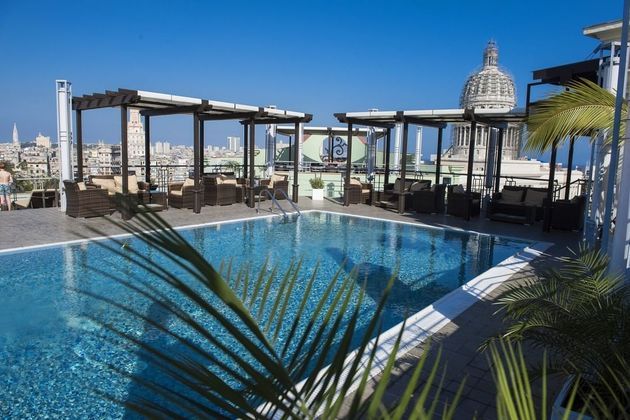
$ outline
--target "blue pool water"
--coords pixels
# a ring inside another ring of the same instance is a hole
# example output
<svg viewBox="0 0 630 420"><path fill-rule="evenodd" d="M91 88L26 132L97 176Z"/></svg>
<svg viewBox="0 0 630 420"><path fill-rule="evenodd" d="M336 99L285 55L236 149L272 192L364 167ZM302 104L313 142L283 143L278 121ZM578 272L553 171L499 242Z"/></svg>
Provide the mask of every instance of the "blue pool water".
<svg viewBox="0 0 630 420"><path fill-rule="evenodd" d="M99 301L73 291L78 288L124 303L172 328L178 328L164 313L111 279L115 275L135 281L150 278L146 272L94 243L86 243L0 255L0 418L37 416L96 418L120 418L126 415L124 408L100 397L94 391L104 391L123 400L138 392L130 381L111 371L109 364L130 373L145 375L148 367L140 352L125 351L107 340L108 335L85 315L106 321L142 340L172 353L177 353L177 343L157 331ZM224 224L179 231L197 250L218 267L220 262L230 260L235 268L242 267L257 274L266 260L282 274L293 260L304 259L297 287L298 293L319 262L314 291L316 300L340 268L347 273L354 269L358 273L356 281L366 292L359 332L363 329L385 285L398 266L399 272L383 317L383 330L389 328L527 246L526 242L489 236L317 212L311 212L290 223L281 223L278 217ZM136 240L129 240L129 246L145 255L152 264L168 264L159 253ZM289 303L289 311L296 309L299 301ZM272 286L270 296L277 292Z"/></svg>

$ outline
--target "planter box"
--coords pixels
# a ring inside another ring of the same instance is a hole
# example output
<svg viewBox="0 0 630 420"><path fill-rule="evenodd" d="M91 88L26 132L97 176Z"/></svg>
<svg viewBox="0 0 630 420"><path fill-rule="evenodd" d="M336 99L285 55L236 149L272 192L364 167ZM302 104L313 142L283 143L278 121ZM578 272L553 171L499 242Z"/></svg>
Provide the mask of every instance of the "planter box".
<svg viewBox="0 0 630 420"><path fill-rule="evenodd" d="M312 200L316 201L320 201L324 199L324 189L313 189L312 192Z"/></svg>

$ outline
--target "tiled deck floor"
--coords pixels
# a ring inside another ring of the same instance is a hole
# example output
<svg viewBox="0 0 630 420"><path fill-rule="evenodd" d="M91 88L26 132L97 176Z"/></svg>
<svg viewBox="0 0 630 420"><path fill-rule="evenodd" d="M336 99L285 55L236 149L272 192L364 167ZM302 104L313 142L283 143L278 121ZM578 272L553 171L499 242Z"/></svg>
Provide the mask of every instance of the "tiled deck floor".
<svg viewBox="0 0 630 420"><path fill-rule="evenodd" d="M472 418L491 419L496 418L494 387L485 354L477 352L478 347L488 338L499 334L503 327L500 317L492 315L496 310L493 300L506 288L504 284L456 318L433 337L433 341L440 344L431 346L429 361L434 358L439 346L442 350L442 362L448 363L441 400L451 400L460 382L466 377L466 384L455 418L468 419ZM535 275L541 268L553 263L557 256L566 255L568 247L577 247L578 237L577 233L563 232L543 233L539 224L532 226L525 226L488 221L481 217L467 222L459 218L442 215L420 215L412 214L400 215L391 211L365 205L353 205L346 208L332 201L315 202L301 196L299 204L303 210L316 209L402 221L422 223L435 226L447 226L485 233L517 237L555 243L547 251L545 257L538 259L526 269L511 277L508 283L519 281L525 277ZM5 249L59 242L95 236L91 229L96 229L108 235L122 232L105 218L75 219L68 217L56 209L34 209L0 213L0 250ZM257 217L256 211L241 204L222 207L204 207L199 215L189 210L168 209L160 214L173 226L182 226L242 218ZM424 348L420 346L401 358L397 366L395 380L386 393L386 400L393 405L406 384L410 374ZM535 362L539 356L538 352L530 352L525 353L529 361ZM269 215L268 211L261 211L261 215ZM120 219L115 213L114 218Z"/></svg>

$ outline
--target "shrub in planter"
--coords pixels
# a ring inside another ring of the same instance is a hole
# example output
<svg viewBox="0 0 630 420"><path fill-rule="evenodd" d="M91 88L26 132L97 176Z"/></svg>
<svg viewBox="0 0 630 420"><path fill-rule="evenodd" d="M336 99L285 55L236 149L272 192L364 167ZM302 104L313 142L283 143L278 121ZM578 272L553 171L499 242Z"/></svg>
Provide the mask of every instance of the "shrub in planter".
<svg viewBox="0 0 630 420"><path fill-rule="evenodd" d="M324 185L324 181L320 178L311 178L309 181L313 190L312 197L313 200L323 200Z"/></svg>
<svg viewBox="0 0 630 420"><path fill-rule="evenodd" d="M620 372L629 372L628 365L630 358L630 289L622 276L608 273L608 258L600 251L582 248L569 258L564 258L560 267L549 271L539 280L531 280L522 285L513 286L497 301L511 323L503 337L510 339L523 340L546 350L550 357L550 370L580 377L585 384L578 393L577 397L585 402L596 397L588 410L596 417L600 417L601 411L612 406L630 408L629 381L620 380Z"/></svg>

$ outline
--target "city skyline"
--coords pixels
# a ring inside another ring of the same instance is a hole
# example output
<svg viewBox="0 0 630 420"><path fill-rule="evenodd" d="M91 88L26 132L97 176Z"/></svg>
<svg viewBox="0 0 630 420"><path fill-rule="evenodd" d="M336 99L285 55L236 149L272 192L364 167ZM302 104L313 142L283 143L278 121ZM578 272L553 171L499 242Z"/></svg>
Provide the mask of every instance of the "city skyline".
<svg viewBox="0 0 630 420"><path fill-rule="evenodd" d="M312 125L335 126L334 112L371 109L455 108L465 78L479 67L480 51L489 39L496 40L502 52L502 64L515 77L518 106L524 106L525 86L531 79L531 70L590 56L597 43L580 35L579 29L595 21L617 20L620 0L602 4L585 1L533 2L525 4L490 1L479 4L452 2L445 4L418 4L411 2L346 2L342 5L320 3L317 8L280 1L272 11L257 3L208 5L200 2L177 7L165 2L152 2L150 9L139 3L115 2L89 8L67 1L68 8L44 2L26 5L12 3L0 5L0 38L6 46L6 59L13 64L0 69L5 80L21 80L20 85L8 84L0 110L0 141L9 138L13 120L21 127L22 138L34 138L40 131L55 140L54 80L62 77L72 82L75 95L121 87L135 88L245 103L270 104L315 114ZM189 117L156 118L152 132L153 138L177 144L192 144L192 125ZM87 117L85 138L116 143L118 126L115 112L103 111ZM105 34L75 33L72 26L51 26L63 16L64 21L90 21L94 25L114 20L122 30ZM208 143L222 145L228 136L242 136L242 129L237 122L209 124L206 131ZM203 52L190 46L210 27L216 34L205 43ZM435 132L425 129L424 156L435 149ZM589 148L581 144L576 152L576 161L585 162ZM449 16L447 21L424 19L425 15ZM560 151L559 160L565 159L566 151ZM256 138L264 137L260 126ZM67 49L68 59L60 59Z"/></svg>

